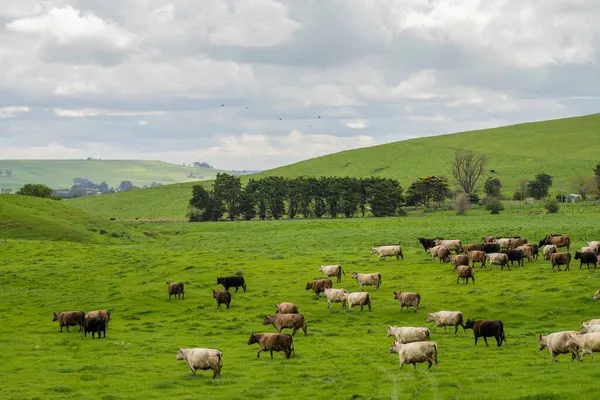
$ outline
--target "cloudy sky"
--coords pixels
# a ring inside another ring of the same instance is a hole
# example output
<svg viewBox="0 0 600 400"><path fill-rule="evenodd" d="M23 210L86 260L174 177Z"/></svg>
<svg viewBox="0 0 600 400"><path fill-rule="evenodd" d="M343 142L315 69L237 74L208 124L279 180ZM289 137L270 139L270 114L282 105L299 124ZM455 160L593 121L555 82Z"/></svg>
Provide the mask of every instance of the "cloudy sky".
<svg viewBox="0 0 600 400"><path fill-rule="evenodd" d="M223 169L264 169L336 151L428 135L600 112L600 1L594 0L81 0L2 0L0 11L0 158L54 158L157 159L175 163L205 161Z"/></svg>

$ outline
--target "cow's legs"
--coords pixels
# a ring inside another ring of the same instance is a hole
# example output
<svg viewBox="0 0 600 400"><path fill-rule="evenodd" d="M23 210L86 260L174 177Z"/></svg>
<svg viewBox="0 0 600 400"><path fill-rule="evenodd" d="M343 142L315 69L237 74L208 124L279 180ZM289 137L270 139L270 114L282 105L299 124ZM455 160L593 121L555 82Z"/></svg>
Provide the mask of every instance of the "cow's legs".
<svg viewBox="0 0 600 400"><path fill-rule="evenodd" d="M270 350L270 356L272 360L273 358L273 350Z"/></svg>
<svg viewBox="0 0 600 400"><path fill-rule="evenodd" d="M487 340L488 339L484 336L483 338L486 345L487 346L489 346Z"/></svg>

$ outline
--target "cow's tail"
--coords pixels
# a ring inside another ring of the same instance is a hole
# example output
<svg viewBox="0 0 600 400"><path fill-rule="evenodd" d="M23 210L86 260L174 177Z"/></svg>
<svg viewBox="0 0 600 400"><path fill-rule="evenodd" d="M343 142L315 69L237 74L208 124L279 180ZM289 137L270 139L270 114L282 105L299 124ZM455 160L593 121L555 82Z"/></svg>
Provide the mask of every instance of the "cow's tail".
<svg viewBox="0 0 600 400"><path fill-rule="evenodd" d="M500 320L501 334L502 338L505 343L506 341L506 337L505 335L503 323Z"/></svg>
<svg viewBox="0 0 600 400"><path fill-rule="evenodd" d="M345 276L346 276L345 272L342 266L340 265L339 265L341 273Z"/></svg>
<svg viewBox="0 0 600 400"><path fill-rule="evenodd" d="M417 307L420 305L421 297L419 293L416 294L417 300Z"/></svg>
<svg viewBox="0 0 600 400"><path fill-rule="evenodd" d="M378 273L379 285L380 287L382 284L382 278L381 273Z"/></svg>
<svg viewBox="0 0 600 400"><path fill-rule="evenodd" d="M218 356L218 363L217 363L220 368L222 368L223 364L222 357L222 352L219 351L217 354Z"/></svg>

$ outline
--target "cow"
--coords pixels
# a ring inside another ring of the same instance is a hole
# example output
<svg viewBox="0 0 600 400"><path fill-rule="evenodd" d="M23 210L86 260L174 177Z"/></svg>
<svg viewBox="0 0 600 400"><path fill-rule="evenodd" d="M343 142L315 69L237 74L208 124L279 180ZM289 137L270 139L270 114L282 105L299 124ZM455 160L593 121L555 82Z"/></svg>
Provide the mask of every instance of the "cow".
<svg viewBox="0 0 600 400"><path fill-rule="evenodd" d="M440 263L444 262L448 262L450 254L450 250L446 246L440 245L439 246L435 246L427 250L432 255L432 257L438 257Z"/></svg>
<svg viewBox="0 0 600 400"><path fill-rule="evenodd" d="M591 299L594 300L600 299L600 290L597 290L594 294L593 298Z"/></svg>
<svg viewBox="0 0 600 400"><path fill-rule="evenodd" d="M70 332L69 327L77 325L79 326L79 332L83 331L83 327L85 320L85 313L82 311L66 311L68 312L53 313L53 322L58 321L60 326L60 330L62 333L63 327L66 327L67 332Z"/></svg>
<svg viewBox="0 0 600 400"><path fill-rule="evenodd" d="M545 245L542 249L544 260L549 260L551 255L558 252L558 248L556 246L552 245Z"/></svg>
<svg viewBox="0 0 600 400"><path fill-rule="evenodd" d="M333 286L333 282L329 279L318 279L307 283L305 287L305 290L310 290L312 289L315 294L319 297L320 297L320 293L324 292L325 289L334 287Z"/></svg>
<svg viewBox="0 0 600 400"><path fill-rule="evenodd" d="M411 305L414 309L415 314L418 310L421 298L420 293L405 292L397 291L399 292L394 291L394 299L400 303L400 311L402 311L402 307L406 307L408 313L410 307Z"/></svg>
<svg viewBox="0 0 600 400"><path fill-rule="evenodd" d="M416 368L416 363L428 362L428 369L430 369L433 363L438 369L439 367L437 360L438 348L436 342L424 342L426 341L408 343L404 344L396 341L392 345L390 349L390 353L397 353L399 357L400 367L401 370L404 364L412 364L415 370Z"/></svg>
<svg viewBox="0 0 600 400"><path fill-rule="evenodd" d="M482 251L483 249L483 245L481 244L471 244L463 247L463 251L461 251L465 254L469 254L472 251Z"/></svg>
<svg viewBox="0 0 600 400"><path fill-rule="evenodd" d="M321 265L319 269L319 272L323 272L328 278L335 277L337 278L337 282L339 283L343 280L340 278L342 277L342 273L345 277L345 273L342 266L338 264L339 265Z"/></svg>
<svg viewBox="0 0 600 400"><path fill-rule="evenodd" d="M572 362L578 355L578 351L572 351L568 348L566 344L571 334L575 335L579 335L579 333L575 331L560 331L544 336L540 333L538 338L539 350L542 351L547 347L550 354L554 363L559 361L555 358L559 354L565 354L572 353Z"/></svg>
<svg viewBox="0 0 600 400"><path fill-rule="evenodd" d="M341 289L327 288L329 289L325 289L324 293L326 297L328 302L328 307L326 308L330 308L332 303L342 303L342 307L345 308L345 304L344 300L345 296L348 292L346 289Z"/></svg>
<svg viewBox="0 0 600 400"><path fill-rule="evenodd" d="M498 243L485 243L483 244L482 245L482 251L489 254L490 253L499 253L500 251L500 247Z"/></svg>
<svg viewBox="0 0 600 400"><path fill-rule="evenodd" d="M571 256L570 253L566 252L561 252L563 253L555 253L551 254L550 259L550 260L552 267L552 271L556 265L559 271L561 271L560 266L560 265L564 265L566 266L565 271L570 269L569 266L571 260Z"/></svg>
<svg viewBox="0 0 600 400"><path fill-rule="evenodd" d="M111 311L109 310L103 309L105 310L96 310L88 312L85 316L86 320L88 318L92 318L99 317L103 318L105 321L106 328L108 328L108 324L111 318Z"/></svg>
<svg viewBox="0 0 600 400"><path fill-rule="evenodd" d="M474 268L476 262L480 262L480 268L484 268L485 267L486 257L486 253L483 251L472 251L468 254L471 261L472 265Z"/></svg>
<svg viewBox="0 0 600 400"><path fill-rule="evenodd" d="M506 254L511 264L511 266L514 266L514 261L517 261L518 266L523 266L524 264L523 259L524 261L525 255L521 250L513 249L509 249L504 251L504 254Z"/></svg>
<svg viewBox="0 0 600 400"><path fill-rule="evenodd" d="M568 235L558 234L551 234L542 239L539 243L539 247L542 247L544 245L555 245L559 249L563 247L567 247L567 253L570 249L571 240Z"/></svg>
<svg viewBox="0 0 600 400"><path fill-rule="evenodd" d="M476 346L479 337L483 337L486 346L488 346L487 337L495 337L499 348L506 340L502 321L498 320L470 320L470 319L466 321L464 328L468 329L472 329L474 334L475 344Z"/></svg>
<svg viewBox="0 0 600 400"><path fill-rule="evenodd" d="M600 241L592 241L590 242L586 242L587 246L591 248L598 253L600 253Z"/></svg>
<svg viewBox="0 0 600 400"><path fill-rule="evenodd" d="M424 249L424 251L427 251L428 249L436 246L436 242L435 244L436 239L442 239L440 238L431 238L431 239L419 237L417 239Z"/></svg>
<svg viewBox="0 0 600 400"><path fill-rule="evenodd" d="M590 333L600 332L600 325L582 325L581 329L580 329L579 333L583 334Z"/></svg>
<svg viewBox="0 0 600 400"><path fill-rule="evenodd" d="M272 324L279 333L284 329L288 328L292 329L292 336L295 335L296 331L300 329L304 331L305 337L307 334L307 326L306 321L303 314L277 314L272 316L266 315L263 321L263 325Z"/></svg>
<svg viewBox="0 0 600 400"><path fill-rule="evenodd" d="M532 261L534 256L533 249L531 246L527 245L524 245L520 246L513 250L520 251L521 251L526 259L530 262Z"/></svg>
<svg viewBox="0 0 600 400"><path fill-rule="evenodd" d="M457 255L458 254L463 251L462 250L462 243L461 241L456 239L446 240L436 239L435 242L437 246L442 245L447 247L450 251L454 251Z"/></svg>
<svg viewBox="0 0 600 400"><path fill-rule="evenodd" d="M583 246L579 251L580 253L584 253L589 252L593 253L597 255L598 254L595 250L594 248L587 246Z"/></svg>
<svg viewBox="0 0 600 400"><path fill-rule="evenodd" d="M500 238L495 242L499 245L500 249L501 250L505 250L510 248L511 244L511 238L507 238L503 237L501 238Z"/></svg>
<svg viewBox="0 0 600 400"><path fill-rule="evenodd" d="M464 279L466 285L467 284L470 277L472 280L473 285L475 284L474 279L474 268L468 265L461 265L459 266L454 267L455 272L456 270L457 278L456 283L458 284L459 283L459 279Z"/></svg>
<svg viewBox="0 0 600 400"><path fill-rule="evenodd" d="M299 309L297 304L289 302L280 302L282 303L275 304L276 310L275 308L275 313L280 314L288 314L299 313Z"/></svg>
<svg viewBox="0 0 600 400"><path fill-rule="evenodd" d="M470 261L468 255L464 255L462 254L460 255L454 255L450 256L450 262L454 268L455 267L461 265L469 265Z"/></svg>
<svg viewBox="0 0 600 400"><path fill-rule="evenodd" d="M515 249L519 247L528 243L528 240L523 238L511 238L510 241L510 245L509 245L511 249Z"/></svg>
<svg viewBox="0 0 600 400"><path fill-rule="evenodd" d="M434 313L429 313L427 317L426 322L434 322L434 332L437 327L443 326L446 335L446 330L447 326L455 326L455 335L460 325L465 331L463 316L462 312L458 311L439 311Z"/></svg>
<svg viewBox="0 0 600 400"><path fill-rule="evenodd" d="M381 273L378 272L374 273L361 273L353 272L351 275L352 278L356 280L360 287L361 291L363 291L363 286L375 286L377 290L381 286L382 280Z"/></svg>
<svg viewBox="0 0 600 400"><path fill-rule="evenodd" d="M221 378L221 370L223 366L222 356L222 352L216 349L198 348L179 348L176 357L176 361L184 360L186 361L194 376L197 370L213 370L213 380L217 377Z"/></svg>
<svg viewBox="0 0 600 400"><path fill-rule="evenodd" d="M566 346L572 348L573 352L576 346L581 351L581 355L580 360L583 361L584 354L590 354L592 358L592 361L595 361L595 357L594 352L600 351L600 332L593 332L595 333L577 334L571 334L569 338L566 343Z"/></svg>
<svg viewBox="0 0 600 400"><path fill-rule="evenodd" d="M529 243L524 245L524 246L528 247L531 249L531 253L533 257L533 259L538 259L539 253L539 248L538 244L532 243Z"/></svg>
<svg viewBox="0 0 600 400"><path fill-rule="evenodd" d="M228 290L216 291L213 288L213 298L216 300L217 304L217 308L221 308L221 304L225 304L227 309L229 309L231 301L231 294Z"/></svg>
<svg viewBox="0 0 600 400"><path fill-rule="evenodd" d="M294 351L292 335L288 334L274 333L252 333L249 338L247 345L258 344L259 348L256 358L260 358L260 353L263 351L269 351L270 353L271 359L273 359L273 351L283 351L288 360L291 356L292 352Z"/></svg>
<svg viewBox="0 0 600 400"><path fill-rule="evenodd" d="M484 243L493 243L497 241L497 240L501 238L500 236L484 236L482 239Z"/></svg>
<svg viewBox="0 0 600 400"><path fill-rule="evenodd" d="M228 289L235 286L235 292L238 292L239 287L243 287L242 288L245 294L247 288L244 277L240 275L232 275L234 276L221 277L217 278L217 283L223 286L225 290L230 290Z"/></svg>
<svg viewBox="0 0 600 400"><path fill-rule="evenodd" d="M83 328L84 332L84 336L87 336L87 333L91 333L93 339L96 332L98 334L98 339L102 338L101 337L101 333L104 332L104 338L106 338L106 326L107 322L102 316L96 316L98 317L87 318L85 319Z"/></svg>
<svg viewBox="0 0 600 400"><path fill-rule="evenodd" d="M490 265L499 265L502 270L504 266L506 266L510 269L508 265L508 255L504 253L487 253L486 257L488 261L489 259Z"/></svg>
<svg viewBox="0 0 600 400"><path fill-rule="evenodd" d="M582 253L576 250L574 258L576 260L580 259L580 270L585 262L585 265L586 263L588 270L589 268L592 263L595 269L597 266L597 254L594 252L584 252Z"/></svg>
<svg viewBox="0 0 600 400"><path fill-rule="evenodd" d="M373 246L371 250L371 254L378 254L378 260L382 258L389 257L396 257L397 261L401 258L404 259L402 249L400 245L388 245L384 246Z"/></svg>
<svg viewBox="0 0 600 400"><path fill-rule="evenodd" d="M179 299L184 299L184 284L181 282L167 282L169 299L170 299L172 295Z"/></svg>
<svg viewBox="0 0 600 400"><path fill-rule="evenodd" d="M343 306L350 309L356 306L360 305L362 313L364 306L368 306L369 311L371 311L371 300L369 292L354 292L352 293L348 293L344 295Z"/></svg>
<svg viewBox="0 0 600 400"><path fill-rule="evenodd" d="M387 336L389 337L394 336L396 341L404 344L407 343L423 341L428 341L430 338L430 332L428 328L420 327L404 327L388 326Z"/></svg>

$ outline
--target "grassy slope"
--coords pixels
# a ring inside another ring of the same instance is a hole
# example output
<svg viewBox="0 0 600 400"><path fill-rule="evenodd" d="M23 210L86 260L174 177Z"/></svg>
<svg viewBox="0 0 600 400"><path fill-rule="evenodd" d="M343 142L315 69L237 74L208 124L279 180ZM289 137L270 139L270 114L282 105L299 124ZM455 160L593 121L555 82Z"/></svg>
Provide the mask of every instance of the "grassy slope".
<svg viewBox="0 0 600 400"><path fill-rule="evenodd" d="M0 160L0 170L10 169L14 173L11 177L0 175L0 187L16 190L26 183L43 183L55 189L70 188L73 184L72 179L76 177L86 178L98 184L105 180L109 186L116 187L124 180L128 180L137 186L149 185L153 182L159 182L164 184L191 181L187 176L190 172L201 179L213 179L219 170L187 167L159 161L123 160Z"/></svg>
<svg viewBox="0 0 600 400"><path fill-rule="evenodd" d="M600 114L588 116L523 124L486 130L410 140L333 154L270 170L253 176L280 175L285 177L330 175L363 177L375 175L399 179L405 189L418 176L427 174L450 175L450 164L454 150L463 148L486 152L489 156L489 169L495 169L504 186L503 192L508 195L512 194L521 178L532 178L536 173L544 172L554 176L553 191L570 190L569 181L579 175L592 176L600 150ZM154 217L184 217L194 183L184 183L156 189L74 200L72 204L108 216L115 216L119 218Z"/></svg>
<svg viewBox="0 0 600 400"><path fill-rule="evenodd" d="M313 220L188 224L139 224L139 229L154 231L158 237L111 245L12 240L2 245L3 258L0 264L0 294L4 323L0 325L0 346L5 362L0 363L1 399L44 398L87 398L91 392L104 399L173 398L190 399L199 397L237 399L260 398L371 399L402 398L473 399L485 392L485 399L596 399L600 363L569 363L569 356L559 356L560 364L552 364L547 351L537 351L537 333L577 328L582 320L600 317L599 305L590 299L600 284L600 270L579 269L574 263L570 272L553 272L542 259L511 270L476 270L476 286L456 284L450 266L432 261L417 245L415 237L439 235L475 242L485 234L520 234L533 240L550 231L571 232L576 248L586 239L598 239L597 222L588 213L598 213L597 207L565 207L559 215L529 215L527 208L496 216L476 213L466 217L433 214L419 218ZM474 345L471 332L445 335L441 329L431 335L438 344L440 368L427 372L421 364L415 372L409 365L398 371L398 356L387 353L392 339L386 337L387 325L425 326L426 313L443 309L462 310L467 318L503 319L508 343L503 347ZM320 276L317 270L320 263L342 263L347 275L337 287L359 290L348 274L353 271L383 273L382 289L366 288L372 295L373 311L342 310L338 303L329 311L323 298L317 299L303 288L306 281ZM278 301L296 301L309 322L309 336L295 335L295 355L288 361L278 352L271 361L266 353L256 360L256 345L246 346L249 333L275 330L260 323ZM106 339L92 340L76 332L59 334L57 324L50 321L52 311L109 308L114 311ZM201 372L194 378L185 364L174 360L179 347L217 347L225 353L222 380L211 381L209 372ZM217 310L211 295L216 276L233 273L243 268L249 291L234 293L231 310ZM399 241L404 245L406 261L378 261L368 253L372 242ZM392 290L419 291L423 305L417 314L402 312L392 297ZM186 281L186 300L167 300L166 280Z"/></svg>

